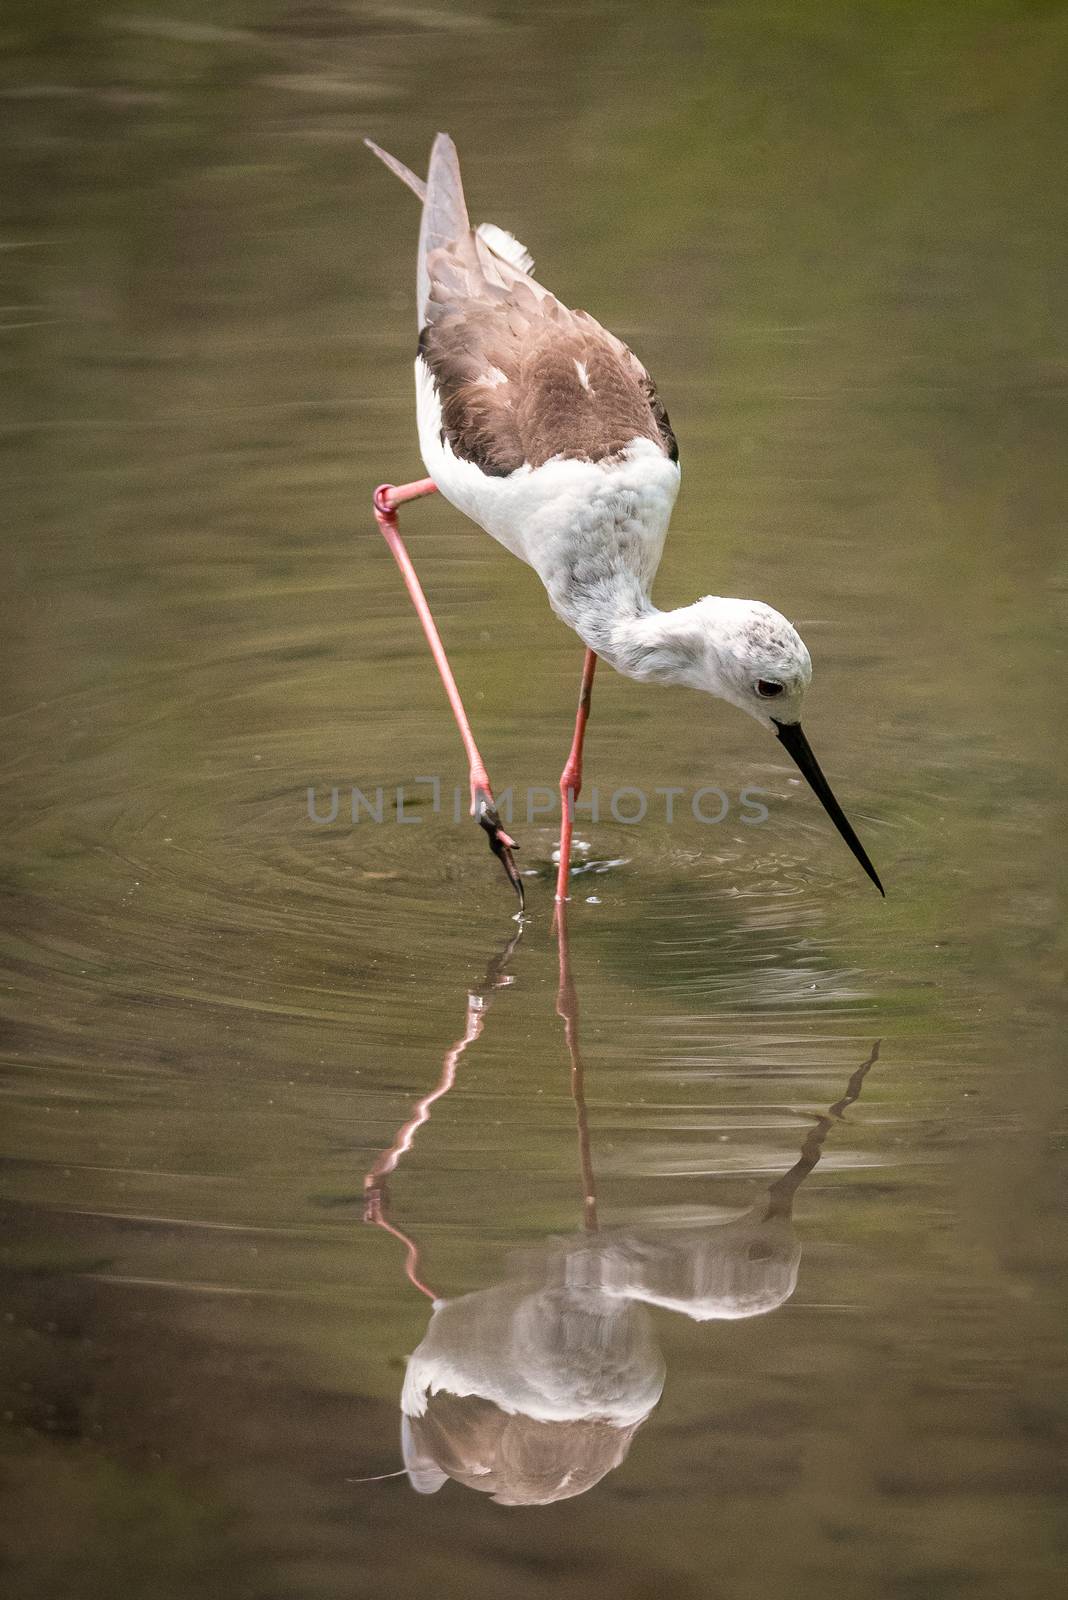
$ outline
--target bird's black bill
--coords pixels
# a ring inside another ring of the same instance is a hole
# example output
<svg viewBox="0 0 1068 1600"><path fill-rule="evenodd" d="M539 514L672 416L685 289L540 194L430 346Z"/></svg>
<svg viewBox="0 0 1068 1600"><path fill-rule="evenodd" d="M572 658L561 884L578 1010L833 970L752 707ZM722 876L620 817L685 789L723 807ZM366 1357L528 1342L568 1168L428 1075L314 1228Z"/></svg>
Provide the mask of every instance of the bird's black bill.
<svg viewBox="0 0 1068 1600"><path fill-rule="evenodd" d="M834 795L799 723L789 724L776 722L777 737L791 756L821 802L843 839L868 876L885 898L885 892L876 871L860 841Z"/></svg>

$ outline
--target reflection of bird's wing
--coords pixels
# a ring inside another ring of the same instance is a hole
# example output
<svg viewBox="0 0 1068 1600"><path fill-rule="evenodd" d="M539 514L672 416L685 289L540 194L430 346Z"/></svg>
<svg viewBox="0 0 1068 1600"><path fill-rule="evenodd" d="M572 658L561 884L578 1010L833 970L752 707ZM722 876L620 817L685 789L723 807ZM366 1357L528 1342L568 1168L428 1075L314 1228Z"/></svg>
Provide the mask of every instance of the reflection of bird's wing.
<svg viewBox="0 0 1068 1600"><path fill-rule="evenodd" d="M406 1471L413 1489L422 1494L436 1493L447 1480L448 1475L440 1469L436 1462L423 1448L416 1438L409 1417L402 1414L401 1427L402 1454Z"/></svg>
<svg viewBox="0 0 1068 1600"><path fill-rule="evenodd" d="M548 1504L584 1493L624 1460L639 1422L623 1427L596 1417L570 1421L540 1421L521 1414L510 1414L478 1396L458 1397L443 1393L433 1396L424 1416L405 1420L407 1428L406 1461L409 1449L424 1463L440 1461L454 1480L492 1497L496 1503L514 1505ZM433 1478L440 1469L433 1466L422 1469L413 1486L427 1485L423 1493L440 1486Z"/></svg>

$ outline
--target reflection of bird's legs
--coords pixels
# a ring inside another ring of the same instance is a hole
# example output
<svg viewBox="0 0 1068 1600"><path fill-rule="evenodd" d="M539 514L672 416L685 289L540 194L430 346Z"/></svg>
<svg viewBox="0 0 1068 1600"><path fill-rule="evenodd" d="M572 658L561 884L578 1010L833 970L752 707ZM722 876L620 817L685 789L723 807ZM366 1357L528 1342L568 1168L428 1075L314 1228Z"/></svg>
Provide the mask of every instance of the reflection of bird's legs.
<svg viewBox="0 0 1068 1600"><path fill-rule="evenodd" d="M482 984L468 994L464 1033L445 1054L440 1078L435 1088L415 1103L410 1117L399 1130L391 1146L380 1155L364 1178L364 1221L382 1228L402 1242L406 1249L405 1274L414 1286L433 1300L438 1296L419 1278L419 1247L408 1235L388 1221L387 1214L389 1201L388 1180L402 1158L411 1148L418 1129L429 1120L432 1106L453 1087L459 1062L466 1049L479 1038L483 1027L485 1014L494 991L514 981L506 974L507 964L522 935L522 926L489 963Z"/></svg>
<svg viewBox="0 0 1068 1600"><path fill-rule="evenodd" d="M558 943L559 975L556 1010L564 1023L565 1039L570 1060L570 1086L576 1109L580 1164L583 1190L584 1226L590 1231L596 1231L598 1227L595 1179L592 1162L588 1121L584 1092L584 1070L578 1042L578 1000L570 963L566 899L557 902L555 919Z"/></svg>
<svg viewBox="0 0 1068 1600"><path fill-rule="evenodd" d="M869 1056L853 1073L841 1098L824 1113L819 1116L803 1142L798 1160L792 1168L769 1187L767 1215L789 1216L796 1191L819 1162L826 1137L835 1122L843 1119L845 1111L859 1098L867 1073L879 1058L881 1041L876 1040Z"/></svg>
<svg viewBox="0 0 1068 1600"><path fill-rule="evenodd" d="M828 1116L841 1121L845 1112L860 1096L867 1073L879 1058L881 1040L876 1040L869 1056L856 1070L851 1076L844 1094L836 1103L829 1108Z"/></svg>

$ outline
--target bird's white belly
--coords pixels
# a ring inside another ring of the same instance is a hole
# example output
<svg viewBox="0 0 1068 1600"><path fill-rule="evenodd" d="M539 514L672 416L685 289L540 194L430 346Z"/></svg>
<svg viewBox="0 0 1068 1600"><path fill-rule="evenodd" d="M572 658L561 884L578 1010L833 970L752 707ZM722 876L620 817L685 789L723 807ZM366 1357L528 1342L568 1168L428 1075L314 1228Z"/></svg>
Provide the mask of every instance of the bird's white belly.
<svg viewBox="0 0 1068 1600"><path fill-rule="evenodd" d="M679 468L651 440L636 438L621 458L605 463L557 458L535 468L524 466L505 477L494 477L456 456L441 434L441 409L430 370L420 356L415 362L418 424L421 453L428 472L445 498L536 571L550 589L554 574L569 557L577 540L610 529L627 553L627 563L647 589L656 573L680 480Z"/></svg>

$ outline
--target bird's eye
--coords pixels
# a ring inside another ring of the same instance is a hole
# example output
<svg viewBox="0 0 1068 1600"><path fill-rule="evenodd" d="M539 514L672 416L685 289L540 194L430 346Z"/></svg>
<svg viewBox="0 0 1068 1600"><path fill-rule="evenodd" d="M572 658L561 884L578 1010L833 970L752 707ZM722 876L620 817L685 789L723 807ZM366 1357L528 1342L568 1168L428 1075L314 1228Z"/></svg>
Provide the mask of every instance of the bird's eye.
<svg viewBox="0 0 1068 1600"><path fill-rule="evenodd" d="M772 680L763 680L757 680L756 688L759 695L764 698L773 698L779 695L783 692L784 686L782 683Z"/></svg>

